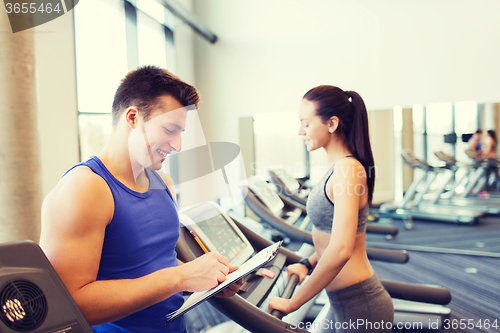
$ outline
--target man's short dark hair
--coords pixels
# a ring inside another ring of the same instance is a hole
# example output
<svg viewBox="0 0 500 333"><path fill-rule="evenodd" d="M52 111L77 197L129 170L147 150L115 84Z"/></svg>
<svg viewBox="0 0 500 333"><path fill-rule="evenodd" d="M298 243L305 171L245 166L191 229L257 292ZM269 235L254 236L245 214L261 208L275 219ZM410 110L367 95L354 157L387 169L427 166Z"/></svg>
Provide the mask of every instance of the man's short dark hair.
<svg viewBox="0 0 500 333"><path fill-rule="evenodd" d="M148 120L151 112L158 102L158 98L165 95L169 95L176 99L183 106L195 105L197 107L200 99L196 88L186 83L176 76L164 69L154 66L145 66L136 69L128 73L122 81L115 94L112 109L112 114L113 126L116 124L123 110L131 106L136 106L143 114L144 120Z"/></svg>

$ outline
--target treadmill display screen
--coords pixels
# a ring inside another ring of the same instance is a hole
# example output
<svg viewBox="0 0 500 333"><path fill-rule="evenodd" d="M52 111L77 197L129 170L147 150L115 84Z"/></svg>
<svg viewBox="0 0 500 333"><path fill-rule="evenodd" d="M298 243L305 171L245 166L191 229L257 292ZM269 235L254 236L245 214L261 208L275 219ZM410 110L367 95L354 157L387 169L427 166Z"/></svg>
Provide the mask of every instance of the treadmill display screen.
<svg viewBox="0 0 500 333"><path fill-rule="evenodd" d="M210 240L210 241L221 255L226 256L230 261L240 254L247 245L240 237L222 215L220 214L202 221L198 222L197 225Z"/></svg>

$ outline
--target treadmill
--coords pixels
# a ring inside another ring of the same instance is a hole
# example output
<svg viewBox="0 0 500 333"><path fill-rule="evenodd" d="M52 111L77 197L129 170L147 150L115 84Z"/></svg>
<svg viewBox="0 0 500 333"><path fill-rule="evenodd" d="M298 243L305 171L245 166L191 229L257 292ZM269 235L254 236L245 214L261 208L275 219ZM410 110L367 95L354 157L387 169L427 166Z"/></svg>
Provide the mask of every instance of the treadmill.
<svg viewBox="0 0 500 333"><path fill-rule="evenodd" d="M307 331L281 320L282 314L277 311L272 315L267 312L266 298L273 296L272 289L286 266L297 262L303 258L288 249L281 247L276 257L265 267L274 274L268 276L264 276L253 273L246 278L242 289L235 295L229 298L210 297L208 301L231 320L248 331L259 333L263 332L272 333L306 333ZM216 204L212 202L206 202L181 210L181 221L185 215L192 221L198 221L201 228L207 228L213 230L213 226L217 227L215 233L208 230L207 235L211 236L210 241L218 247L213 250L223 254L225 244L232 241L243 242L255 252L259 251L273 243L247 228L243 223L230 217ZM424 329L427 322L434 322L439 321L441 328L444 321L450 314L449 308L442 307L451 301L451 295L447 289L441 287L420 285L382 280L382 284L393 298L403 301L426 301L426 308L435 306L441 308L441 313L434 315L425 314L425 310L419 313L409 311L400 313L405 318L411 318L411 322L421 322ZM176 249L179 259L186 262L205 254L186 227L181 226L180 234ZM291 297L298 281L292 276L280 297ZM396 316L395 323L400 322ZM217 251L221 246L221 252Z"/></svg>
<svg viewBox="0 0 500 333"><path fill-rule="evenodd" d="M291 176L282 168L272 168L267 170L268 171L271 182L275 185L277 192L303 205L306 205L307 198L311 190L311 188L304 183Z"/></svg>
<svg viewBox="0 0 500 333"><path fill-rule="evenodd" d="M480 211L485 211L490 215L500 215L500 200L493 198L484 198L472 196L466 197L458 197L456 194L456 189L464 180L469 175L471 170L465 173L463 177L455 179L456 173L459 167L456 160L442 151L436 151L435 154L439 159L447 164L443 167L450 171L448 175L440 188L436 192L434 196L430 201L431 204L445 205L463 207ZM446 186L451 183L451 185L445 197ZM469 165L464 165L468 168L472 167Z"/></svg>
<svg viewBox="0 0 500 333"><path fill-rule="evenodd" d="M486 184L487 180L486 178L486 174L489 163L489 161L485 161L481 160L476 152L468 148L465 152L470 158L473 162L476 169L474 172L471 172L471 176L467 185L463 193L460 194L459 197L464 198L469 198L470 195L475 196L481 191ZM500 193L489 192L489 199L493 199L500 200Z"/></svg>
<svg viewBox="0 0 500 333"><path fill-rule="evenodd" d="M425 171L418 177L416 177L404 195L402 202L385 203L380 206L378 214L382 217L394 218L406 220L414 218L422 220L463 224L474 224L482 217L486 216L486 211L476 211L464 208L450 207L434 204L423 203L423 198L436 178L438 173L442 171L442 168L434 167L416 158L410 149L404 149L401 154L405 163L409 165L414 169L419 169ZM417 188L422 185L422 189L417 193Z"/></svg>
<svg viewBox="0 0 500 333"><path fill-rule="evenodd" d="M286 265L298 262L302 258L288 249L281 247L275 258L263 267L269 271L266 276L253 273L246 277L244 285L240 289L239 293L229 298L210 297L208 301L222 313L246 329L252 332L259 332L280 333L287 332L306 333L306 330L293 327L279 318L279 313L274 316L268 313L261 307L276 283ZM249 250L251 255L274 243L253 232L248 228L231 218L216 204L212 202L205 202L180 211L181 221L189 220L193 221L210 236L211 243L215 245L214 251L224 255L238 243L241 250L240 254ZM179 259L185 262L191 261L205 253L186 227L182 226L176 249ZM298 281L291 278L287 289L294 289Z"/></svg>

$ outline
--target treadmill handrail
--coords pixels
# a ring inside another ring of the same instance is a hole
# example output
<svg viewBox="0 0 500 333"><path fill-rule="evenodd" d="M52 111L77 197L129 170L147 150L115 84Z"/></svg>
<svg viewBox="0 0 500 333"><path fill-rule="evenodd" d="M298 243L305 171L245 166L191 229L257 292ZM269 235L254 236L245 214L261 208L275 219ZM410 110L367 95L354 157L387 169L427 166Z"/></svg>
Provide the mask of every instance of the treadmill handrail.
<svg viewBox="0 0 500 333"><path fill-rule="evenodd" d="M381 234L386 235L395 236L398 234L399 230L396 226L392 225L386 225L375 223L367 223L367 227L366 231L367 233L376 234Z"/></svg>
<svg viewBox="0 0 500 333"><path fill-rule="evenodd" d="M409 261L409 256L406 250L383 249L383 248L366 247L367 256L369 260L375 260L394 263L399 263L403 264Z"/></svg>
<svg viewBox="0 0 500 333"><path fill-rule="evenodd" d="M434 286L414 284L383 280L381 280L384 287L388 292L392 298L435 304L443 305L450 304L452 297L450 291L445 288L438 286Z"/></svg>
<svg viewBox="0 0 500 333"><path fill-rule="evenodd" d="M296 274L292 274L289 279L281 296L280 294L280 297L284 299L290 299L295 289L298 284L300 279L298 275ZM282 319L284 315L281 311L274 309L271 313L272 316L274 316L279 319Z"/></svg>

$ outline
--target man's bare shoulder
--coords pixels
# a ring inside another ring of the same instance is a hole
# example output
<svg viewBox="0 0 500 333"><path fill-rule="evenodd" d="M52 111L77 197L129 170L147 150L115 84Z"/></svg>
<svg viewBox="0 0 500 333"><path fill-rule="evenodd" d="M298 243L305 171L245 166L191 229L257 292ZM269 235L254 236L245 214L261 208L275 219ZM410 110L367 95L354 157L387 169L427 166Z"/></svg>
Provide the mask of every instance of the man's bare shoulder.
<svg viewBox="0 0 500 333"><path fill-rule="evenodd" d="M107 220L107 224L111 220L114 208L113 196L109 187L104 179L85 166L78 166L71 170L64 176L47 196L44 200L42 207L42 224L45 216L50 220L56 219L56 214L65 216L66 219L71 219L91 218L98 221Z"/></svg>
<svg viewBox="0 0 500 333"><path fill-rule="evenodd" d="M90 196L94 197L97 196L106 196L107 193L111 194L109 187L104 179L89 168L85 166L76 166L60 179L58 183L50 193L49 196L68 195L77 194L81 197Z"/></svg>

